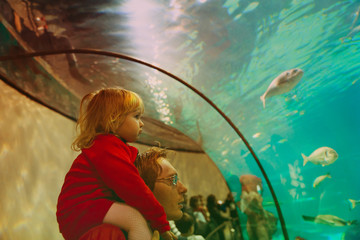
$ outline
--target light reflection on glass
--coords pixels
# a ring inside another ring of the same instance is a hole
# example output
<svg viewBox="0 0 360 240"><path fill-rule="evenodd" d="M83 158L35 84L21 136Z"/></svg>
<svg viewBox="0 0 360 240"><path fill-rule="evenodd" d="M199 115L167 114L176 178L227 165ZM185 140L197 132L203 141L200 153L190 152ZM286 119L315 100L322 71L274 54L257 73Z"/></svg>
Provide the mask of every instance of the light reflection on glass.
<svg viewBox="0 0 360 240"><path fill-rule="evenodd" d="M150 93L152 94L155 105L156 110L160 115L160 120L167 124L171 124L173 123L171 120L170 116L172 115L170 111L169 104L165 101L168 97L166 93L168 89L161 86L162 85L162 81L156 78L158 77L148 74L150 73L145 73L147 77L145 81L148 85L150 89Z"/></svg>

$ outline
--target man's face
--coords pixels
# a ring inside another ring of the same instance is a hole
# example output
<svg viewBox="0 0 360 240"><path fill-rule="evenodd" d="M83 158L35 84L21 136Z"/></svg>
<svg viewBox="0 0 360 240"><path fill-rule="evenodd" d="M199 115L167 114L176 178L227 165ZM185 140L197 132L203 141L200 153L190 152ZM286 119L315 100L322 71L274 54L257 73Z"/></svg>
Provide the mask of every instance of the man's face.
<svg viewBox="0 0 360 240"><path fill-rule="evenodd" d="M181 210L182 206L181 204L184 200L184 195L187 191L187 189L178 179L176 186L172 184L172 179L164 180L158 180L161 179L165 179L170 178L177 174L176 170L165 158L160 158L158 161L162 168L162 173L158 177L154 187L154 192L153 190L154 195L159 202L164 208L168 220L177 220L181 218L183 214Z"/></svg>

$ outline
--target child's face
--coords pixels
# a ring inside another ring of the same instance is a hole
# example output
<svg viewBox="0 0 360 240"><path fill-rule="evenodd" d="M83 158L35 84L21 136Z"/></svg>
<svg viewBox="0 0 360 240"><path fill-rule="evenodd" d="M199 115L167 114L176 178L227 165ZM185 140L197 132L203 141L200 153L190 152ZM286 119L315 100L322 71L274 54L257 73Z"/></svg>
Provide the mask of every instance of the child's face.
<svg viewBox="0 0 360 240"><path fill-rule="evenodd" d="M142 128L144 125L141 119L142 114L140 110L136 110L136 111L129 113L126 117L123 123L120 127L118 131L118 135L122 138L128 142L132 142L136 141L138 137L141 133L142 132Z"/></svg>

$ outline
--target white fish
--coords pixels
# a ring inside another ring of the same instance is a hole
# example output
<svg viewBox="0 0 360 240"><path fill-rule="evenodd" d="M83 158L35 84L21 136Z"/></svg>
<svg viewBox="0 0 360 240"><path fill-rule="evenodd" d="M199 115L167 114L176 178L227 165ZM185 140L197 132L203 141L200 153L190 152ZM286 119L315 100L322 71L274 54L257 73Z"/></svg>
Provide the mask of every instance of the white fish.
<svg viewBox="0 0 360 240"><path fill-rule="evenodd" d="M254 2L250 3L244 10L243 13L247 13L253 11L256 7L257 9L257 7L259 4L259 2Z"/></svg>
<svg viewBox="0 0 360 240"><path fill-rule="evenodd" d="M334 149L327 147L323 147L316 149L309 157L305 156L302 152L301 154L304 160L303 165L304 166L309 161L313 163L313 164L320 165L324 166L329 165L333 163L337 160L338 156L338 155Z"/></svg>
<svg viewBox="0 0 360 240"><path fill-rule="evenodd" d="M262 134L260 132L256 133L251 137L256 138L258 137Z"/></svg>
<svg viewBox="0 0 360 240"><path fill-rule="evenodd" d="M317 199L314 197L309 197L305 198L302 198L293 200L296 202L305 202L314 201Z"/></svg>
<svg viewBox="0 0 360 240"><path fill-rule="evenodd" d="M329 172L328 174L324 175L318 177L314 180L313 185L314 188L318 186L321 182L327 178L331 178L331 176Z"/></svg>
<svg viewBox="0 0 360 240"><path fill-rule="evenodd" d="M272 145L268 144L266 145L259 150L259 152L263 152L270 148L271 146Z"/></svg>
<svg viewBox="0 0 360 240"><path fill-rule="evenodd" d="M281 144L288 141L287 139L282 139L277 142L280 144Z"/></svg>
<svg viewBox="0 0 360 240"><path fill-rule="evenodd" d="M360 200L348 199L348 200L350 204L350 210L354 209L359 203L360 205Z"/></svg>
<svg viewBox="0 0 360 240"><path fill-rule="evenodd" d="M354 220L350 221L346 221L336 216L332 215L319 215L315 217L305 216L304 215L302 216L305 221L309 221L322 224L333 226L343 226L355 224L358 221Z"/></svg>
<svg viewBox="0 0 360 240"><path fill-rule="evenodd" d="M293 68L295 69L288 70L282 73L273 80L269 86L266 91L260 98L263 103L264 109L265 107L265 99L273 96L282 94L287 92L294 88L299 82L301 79L303 75L303 70L297 68Z"/></svg>

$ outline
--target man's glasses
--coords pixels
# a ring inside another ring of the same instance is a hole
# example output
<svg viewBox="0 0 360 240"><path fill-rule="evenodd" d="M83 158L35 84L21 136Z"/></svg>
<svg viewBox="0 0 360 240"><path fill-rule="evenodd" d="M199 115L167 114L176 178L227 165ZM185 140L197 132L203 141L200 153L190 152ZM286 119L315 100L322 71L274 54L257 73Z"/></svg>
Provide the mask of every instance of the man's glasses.
<svg viewBox="0 0 360 240"><path fill-rule="evenodd" d="M174 174L176 175L170 176L172 177L157 179L156 181L162 182L166 182L172 184L170 185L176 186L178 182L179 178L178 179L178 175Z"/></svg>

